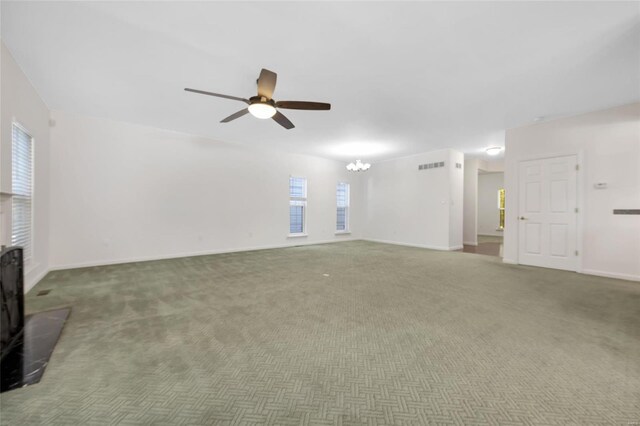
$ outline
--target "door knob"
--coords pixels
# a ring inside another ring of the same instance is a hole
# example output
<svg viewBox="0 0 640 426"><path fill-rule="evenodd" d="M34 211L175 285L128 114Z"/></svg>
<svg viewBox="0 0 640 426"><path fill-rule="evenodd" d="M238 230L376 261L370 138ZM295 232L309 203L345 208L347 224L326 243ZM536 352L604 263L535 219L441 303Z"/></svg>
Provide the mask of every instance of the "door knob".
<svg viewBox="0 0 640 426"><path fill-rule="evenodd" d="M523 216L522 216L518 219L523 220L527 220L527 218Z"/></svg>

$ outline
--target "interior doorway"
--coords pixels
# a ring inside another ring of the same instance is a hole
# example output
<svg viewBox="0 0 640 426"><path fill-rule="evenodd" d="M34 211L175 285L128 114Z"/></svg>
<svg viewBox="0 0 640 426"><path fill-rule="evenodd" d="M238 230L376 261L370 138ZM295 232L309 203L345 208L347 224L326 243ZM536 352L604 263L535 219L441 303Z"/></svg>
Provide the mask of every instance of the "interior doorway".
<svg viewBox="0 0 640 426"><path fill-rule="evenodd" d="M489 164L481 161L469 161L465 176L465 209L464 224L465 238L463 252L503 257L503 232L505 224L505 203L504 174L501 164L493 163Z"/></svg>
<svg viewBox="0 0 640 426"><path fill-rule="evenodd" d="M486 255L498 257L503 258L503 237L483 236L478 236L478 241L477 245L464 245L461 251L466 253L470 253Z"/></svg>
<svg viewBox="0 0 640 426"><path fill-rule="evenodd" d="M500 171L496 172L478 169L478 207L477 246L471 246L465 251L475 253L502 257L503 253L503 241L504 219L505 208L504 201L504 172Z"/></svg>

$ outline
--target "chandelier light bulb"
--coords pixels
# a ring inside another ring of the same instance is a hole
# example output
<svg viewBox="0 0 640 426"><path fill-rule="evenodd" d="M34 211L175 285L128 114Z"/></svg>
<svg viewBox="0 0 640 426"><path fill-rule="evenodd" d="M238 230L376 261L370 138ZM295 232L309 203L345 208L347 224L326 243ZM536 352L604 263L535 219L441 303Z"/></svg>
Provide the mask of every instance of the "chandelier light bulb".
<svg viewBox="0 0 640 426"><path fill-rule="evenodd" d="M358 159L354 162L350 163L346 166L347 170L352 171L360 172L361 171L365 171L367 170L372 166L368 163L362 163L362 161Z"/></svg>

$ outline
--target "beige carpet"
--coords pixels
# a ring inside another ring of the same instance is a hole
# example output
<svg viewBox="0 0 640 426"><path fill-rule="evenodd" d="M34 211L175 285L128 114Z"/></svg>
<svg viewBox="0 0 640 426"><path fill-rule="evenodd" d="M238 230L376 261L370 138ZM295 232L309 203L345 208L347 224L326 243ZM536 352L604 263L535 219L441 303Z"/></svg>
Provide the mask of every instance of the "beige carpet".
<svg viewBox="0 0 640 426"><path fill-rule="evenodd" d="M124 424L175 425L186 424L273 425L534 424L633 424L640 421L640 284L535 268L502 264L498 258L454 252L441 252L365 242L341 243L52 272L26 298L29 312L70 304L74 308L41 383L1 395L1 424ZM48 296L34 296L41 289L52 289Z"/></svg>

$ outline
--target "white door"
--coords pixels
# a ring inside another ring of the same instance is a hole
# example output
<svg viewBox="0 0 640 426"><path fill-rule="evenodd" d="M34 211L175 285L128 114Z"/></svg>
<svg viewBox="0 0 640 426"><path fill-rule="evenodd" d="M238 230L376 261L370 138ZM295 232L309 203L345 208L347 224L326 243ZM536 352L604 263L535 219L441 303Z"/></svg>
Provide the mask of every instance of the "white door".
<svg viewBox="0 0 640 426"><path fill-rule="evenodd" d="M519 168L519 208L518 213L519 231L519 263L529 265L575 271L577 267L577 187L577 160L576 155L521 162Z"/></svg>

